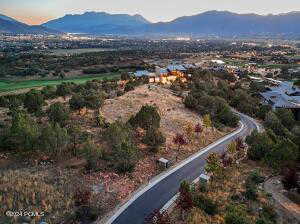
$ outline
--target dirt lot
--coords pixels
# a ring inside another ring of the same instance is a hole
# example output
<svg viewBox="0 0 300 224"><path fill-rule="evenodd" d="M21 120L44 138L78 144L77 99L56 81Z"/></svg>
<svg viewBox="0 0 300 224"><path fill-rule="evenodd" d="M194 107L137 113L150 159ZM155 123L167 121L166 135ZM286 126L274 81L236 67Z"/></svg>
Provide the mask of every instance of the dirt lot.
<svg viewBox="0 0 300 224"><path fill-rule="evenodd" d="M149 89L147 84L142 86L138 87L133 91L131 91L124 95L115 99L111 99L106 101L102 109L102 112L107 121L111 122L120 119L126 122L130 117L132 115L138 112L143 105L148 104L157 106L161 117L161 130L164 134L167 140L166 143L166 149L169 151L175 148L172 142L173 137L178 133L184 134L185 127L189 124L194 126L198 123L203 124L200 116L186 108L182 102L182 98L179 97L172 94L171 90L158 86L154 86ZM209 129L205 129L203 134L204 142L200 142L196 140L193 144L189 144L184 150L186 152L192 152L198 149L202 146L201 143L207 144L229 132L229 129L224 132L220 132L216 130Z"/></svg>

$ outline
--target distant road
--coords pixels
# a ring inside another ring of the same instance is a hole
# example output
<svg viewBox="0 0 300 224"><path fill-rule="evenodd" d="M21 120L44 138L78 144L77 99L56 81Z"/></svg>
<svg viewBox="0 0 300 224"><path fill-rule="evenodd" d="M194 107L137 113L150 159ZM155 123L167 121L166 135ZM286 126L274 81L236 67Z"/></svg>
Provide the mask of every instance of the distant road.
<svg viewBox="0 0 300 224"><path fill-rule="evenodd" d="M204 171L205 161L206 157L212 152L216 152L220 153L224 151L229 143L239 137L245 137L250 134L252 130L257 129L260 131L260 126L255 120L241 113L236 113L240 116L241 122L241 127L236 131L207 146L198 153L189 158L171 170L150 182L147 186L136 194L113 215L107 222L107 224L143 224L146 217L156 209L160 209L178 192L180 184L183 180L191 181L195 179Z"/></svg>

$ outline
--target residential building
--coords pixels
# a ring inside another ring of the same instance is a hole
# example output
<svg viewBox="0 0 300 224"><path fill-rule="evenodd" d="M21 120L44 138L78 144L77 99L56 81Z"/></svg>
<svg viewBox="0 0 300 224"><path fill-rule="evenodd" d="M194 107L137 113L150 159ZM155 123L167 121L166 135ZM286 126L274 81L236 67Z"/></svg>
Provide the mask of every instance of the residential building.
<svg viewBox="0 0 300 224"><path fill-rule="evenodd" d="M272 79L266 79L272 83L272 86L268 87L268 90L265 92L260 93L260 94L263 98L263 102L268 104L272 106L273 109L282 108L284 108L291 109L295 115L296 119L300 121L300 88L295 86L290 82L284 82Z"/></svg>

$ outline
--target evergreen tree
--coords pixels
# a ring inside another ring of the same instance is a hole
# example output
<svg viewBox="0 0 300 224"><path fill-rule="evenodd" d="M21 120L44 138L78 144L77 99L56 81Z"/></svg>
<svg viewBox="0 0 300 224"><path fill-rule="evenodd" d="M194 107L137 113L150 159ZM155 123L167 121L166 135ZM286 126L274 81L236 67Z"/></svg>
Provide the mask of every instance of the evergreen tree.
<svg viewBox="0 0 300 224"><path fill-rule="evenodd" d="M150 129L148 130L147 130L146 134L143 139L143 142L148 145L153 152L157 152L162 145L166 142L166 139L161 132L157 129Z"/></svg>
<svg viewBox="0 0 300 224"><path fill-rule="evenodd" d="M53 153L56 155L60 155L63 150L67 145L69 142L69 136L66 129L61 127L58 123L53 123L55 124L50 124L45 126L42 131L42 133L40 137L40 142L42 147L49 152Z"/></svg>
<svg viewBox="0 0 300 224"><path fill-rule="evenodd" d="M144 105L136 115L131 117L128 123L134 127L140 127L146 130L151 129L158 129L160 126L160 122L161 118L157 110L157 107L149 105Z"/></svg>
<svg viewBox="0 0 300 224"><path fill-rule="evenodd" d="M36 115L41 115L42 111L42 106L45 105L44 97L43 96L40 92L35 90L31 90L31 91L25 94L24 102L24 106L30 114L31 113L32 113Z"/></svg>
<svg viewBox="0 0 300 224"><path fill-rule="evenodd" d="M39 135L39 128L36 122L27 114L23 111L15 111L12 116L12 122L9 134L9 137L10 147L13 148L21 150L22 149L27 150L31 150L36 148L37 146L37 142Z"/></svg>
<svg viewBox="0 0 300 224"><path fill-rule="evenodd" d="M52 104L48 110L47 113L50 121L56 123L60 124L62 127L66 125L70 117L69 115L69 111L62 103L58 102L53 104Z"/></svg>

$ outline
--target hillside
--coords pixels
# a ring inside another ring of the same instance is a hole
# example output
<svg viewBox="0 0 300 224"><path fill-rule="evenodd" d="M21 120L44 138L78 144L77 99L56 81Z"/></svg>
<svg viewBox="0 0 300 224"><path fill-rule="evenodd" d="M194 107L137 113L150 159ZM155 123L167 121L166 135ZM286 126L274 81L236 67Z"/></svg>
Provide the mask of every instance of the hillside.
<svg viewBox="0 0 300 224"><path fill-rule="evenodd" d="M2 14L0 14L0 19L2 19L8 21L14 22L18 22L18 21L12 18Z"/></svg>
<svg viewBox="0 0 300 224"><path fill-rule="evenodd" d="M96 34L113 34L136 35L183 35L206 36L233 37L254 37L258 36L287 37L299 37L300 33L300 12L292 12L284 14L274 15L240 14L224 11L208 11L197 15L180 17L172 21L168 22L151 23L141 16L137 15L132 16L125 14L110 14L103 12L89 12L79 15L68 15L48 22L42 25L47 27L65 32L74 32Z"/></svg>
<svg viewBox="0 0 300 224"><path fill-rule="evenodd" d="M53 30L64 32L94 34L133 35L131 36L146 35L162 35L166 36L175 35L181 35L225 37L258 37L299 38L300 34L300 12L293 12L275 15L239 14L226 11L208 11L197 15L180 17L170 22L166 22L152 23L148 21L141 15L115 14L111 14L104 12L86 12L82 14L68 14L60 18L49 21L39 26L30 26L19 22L9 17L0 14L0 32L17 33L57 33Z"/></svg>
<svg viewBox="0 0 300 224"><path fill-rule="evenodd" d="M150 23L146 19L139 15L132 16L127 14L110 14L103 12L87 12L83 14L65 15L64 17L49 21L43 25L49 28L59 30L65 32L94 33L92 34L107 33L126 33L131 31L134 27L138 27Z"/></svg>
<svg viewBox="0 0 300 224"><path fill-rule="evenodd" d="M31 26L17 21L11 18L0 14L0 33L4 33L25 34L50 34L62 33L55 30L46 28L46 27L41 26L37 25Z"/></svg>
<svg viewBox="0 0 300 224"><path fill-rule="evenodd" d="M300 35L300 12L293 12L285 14L263 16L255 14L238 14L225 11L210 11L192 16L187 16L178 18L170 22L152 24L145 28L145 32L151 33L168 34L190 34L208 36L208 35L221 36L255 36L262 35L266 36L270 35L287 36L295 36Z"/></svg>

